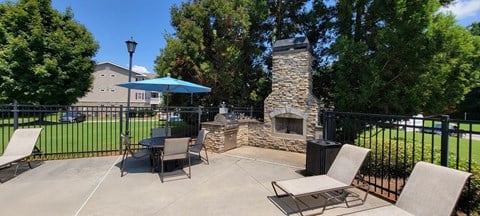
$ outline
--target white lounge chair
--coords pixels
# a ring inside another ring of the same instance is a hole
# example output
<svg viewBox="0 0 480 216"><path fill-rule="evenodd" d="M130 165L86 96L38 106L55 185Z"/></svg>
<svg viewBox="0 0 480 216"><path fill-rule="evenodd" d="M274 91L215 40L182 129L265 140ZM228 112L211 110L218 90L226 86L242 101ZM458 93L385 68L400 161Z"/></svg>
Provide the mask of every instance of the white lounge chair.
<svg viewBox="0 0 480 216"><path fill-rule="evenodd" d="M461 171L424 162L418 162L415 166L402 191L395 205L391 205L357 212L348 215L357 215L355 216L366 215L370 216L373 215L410 215L427 216L431 215L440 216L450 216L453 212L466 181L472 174Z"/></svg>
<svg viewBox="0 0 480 216"><path fill-rule="evenodd" d="M316 197L321 196L325 199L322 211L323 212L330 200L339 198L344 200L348 208L349 207L348 198L355 197L355 200L360 200L362 205L363 204L368 194L368 186L365 181L363 185L367 190L363 198L362 198L357 194L352 193L346 190L355 186L352 185L353 181L357 175L359 170L371 149L364 148L348 144L344 144L341 148L326 175L311 176L302 178L277 181L272 181L272 186L277 197L288 196L292 197L300 214L303 215L300 203L306 204L301 201L301 197L312 196ZM285 194L280 195L275 188L282 190Z"/></svg>
<svg viewBox="0 0 480 216"><path fill-rule="evenodd" d="M18 163L15 169L14 176L16 176L19 164L19 162L25 159L31 155L36 143L39 136L43 128L30 128L26 129L16 129L13 134L2 156L0 156L0 167L10 166L14 163ZM26 161L31 169L32 167L30 161Z"/></svg>

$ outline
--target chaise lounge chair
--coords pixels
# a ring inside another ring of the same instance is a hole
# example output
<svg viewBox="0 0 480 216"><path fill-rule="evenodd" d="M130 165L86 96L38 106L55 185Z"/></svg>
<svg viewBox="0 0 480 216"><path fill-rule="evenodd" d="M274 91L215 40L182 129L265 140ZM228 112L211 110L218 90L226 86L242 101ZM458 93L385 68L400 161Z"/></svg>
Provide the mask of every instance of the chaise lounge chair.
<svg viewBox="0 0 480 216"><path fill-rule="evenodd" d="M363 198L362 198L357 194L345 190L356 186L352 185L353 181L357 175L359 170L368 154L371 150L347 144L344 144L338 153L327 174L323 175L311 176L302 178L277 181L272 181L272 186L277 197L290 196L295 202L299 213L303 215L300 203L302 203L308 207L305 203L301 201L301 197L312 196L318 199L318 196L322 196L325 201L323 206L322 213L325 209L329 201L338 198L344 200L347 207L351 207L346 199L350 197L355 197L355 200L361 200L361 204L363 204L368 194L368 185L364 182L363 186L365 186L367 190ZM281 195L277 192L276 187L285 193Z"/></svg>
<svg viewBox="0 0 480 216"><path fill-rule="evenodd" d="M358 212L348 215L355 215L359 216L364 215L417 215L421 216L423 215L448 216L452 215L455 207L466 181L472 175L469 173L424 162L418 162L415 166L402 191L395 205L390 205Z"/></svg>
<svg viewBox="0 0 480 216"><path fill-rule="evenodd" d="M26 129L16 129L13 134L2 156L0 156L0 167L10 166L14 163L18 163L15 169L14 176L16 176L19 164L19 162L23 160L31 155L34 148L37 140L43 128L30 128ZM32 167L30 161L26 161L31 169Z"/></svg>

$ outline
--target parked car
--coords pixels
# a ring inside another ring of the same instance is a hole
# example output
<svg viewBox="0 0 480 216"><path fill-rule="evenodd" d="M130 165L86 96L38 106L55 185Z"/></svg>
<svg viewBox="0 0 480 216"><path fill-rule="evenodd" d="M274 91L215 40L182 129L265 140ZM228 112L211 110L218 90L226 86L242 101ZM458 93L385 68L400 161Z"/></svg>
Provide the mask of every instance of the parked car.
<svg viewBox="0 0 480 216"><path fill-rule="evenodd" d="M65 123L81 122L86 120L86 115L80 112L64 112L59 120L60 122Z"/></svg>
<svg viewBox="0 0 480 216"><path fill-rule="evenodd" d="M171 116L169 116L169 122L179 122L183 120L179 117L181 116L175 115Z"/></svg>
<svg viewBox="0 0 480 216"><path fill-rule="evenodd" d="M427 133L441 135L442 133L442 124L434 124L434 126L432 127L424 127L422 131L424 132L422 133ZM452 136L456 134L458 130L457 126L455 125L449 125L448 132L449 135Z"/></svg>

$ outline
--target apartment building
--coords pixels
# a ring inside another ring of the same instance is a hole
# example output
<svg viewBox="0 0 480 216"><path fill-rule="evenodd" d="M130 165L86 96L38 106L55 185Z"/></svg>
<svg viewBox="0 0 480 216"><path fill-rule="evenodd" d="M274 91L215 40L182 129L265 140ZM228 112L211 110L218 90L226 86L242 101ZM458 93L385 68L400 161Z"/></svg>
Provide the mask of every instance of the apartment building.
<svg viewBox="0 0 480 216"><path fill-rule="evenodd" d="M128 69L109 62L97 63L93 74L94 78L91 90L83 97L79 99L76 105L81 106L112 106L127 105L128 89L116 85L120 83L128 82L129 71ZM130 106L135 107L149 107L156 109L161 102L161 93L131 89ZM142 80L155 78L156 74L150 73L140 73L132 71L131 82Z"/></svg>

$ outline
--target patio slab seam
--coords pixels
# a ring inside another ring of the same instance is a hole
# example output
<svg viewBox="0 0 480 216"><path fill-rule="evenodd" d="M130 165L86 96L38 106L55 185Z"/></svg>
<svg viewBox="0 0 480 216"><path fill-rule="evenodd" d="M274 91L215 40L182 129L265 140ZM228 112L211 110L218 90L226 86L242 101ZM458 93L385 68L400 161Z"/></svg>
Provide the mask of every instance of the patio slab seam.
<svg viewBox="0 0 480 216"><path fill-rule="evenodd" d="M105 173L100 180L93 190L91 192L89 195L79 208L74 215L77 216L78 216L83 209L93 196L107 177L111 172L112 170L119 161L121 157L122 156L118 156L117 158L110 167Z"/></svg>
<svg viewBox="0 0 480 216"><path fill-rule="evenodd" d="M266 192L271 192L268 187L265 186L261 181L254 177L254 175L250 174L250 172L239 164L242 161L240 160L239 160L235 162L235 165L245 172L252 180L256 182L264 189L265 189ZM255 160L253 161L257 161L259 160ZM277 165L279 164L275 164L273 165ZM262 162L264 161L259 161ZM268 164L270 164L269 162Z"/></svg>
<svg viewBox="0 0 480 216"><path fill-rule="evenodd" d="M221 154L230 157L238 158L243 159L256 161L271 164L276 165L283 166L291 168L300 169L304 169L304 167L296 166L283 163L281 163L265 160L260 159L251 157L243 156L242 156L226 153Z"/></svg>

